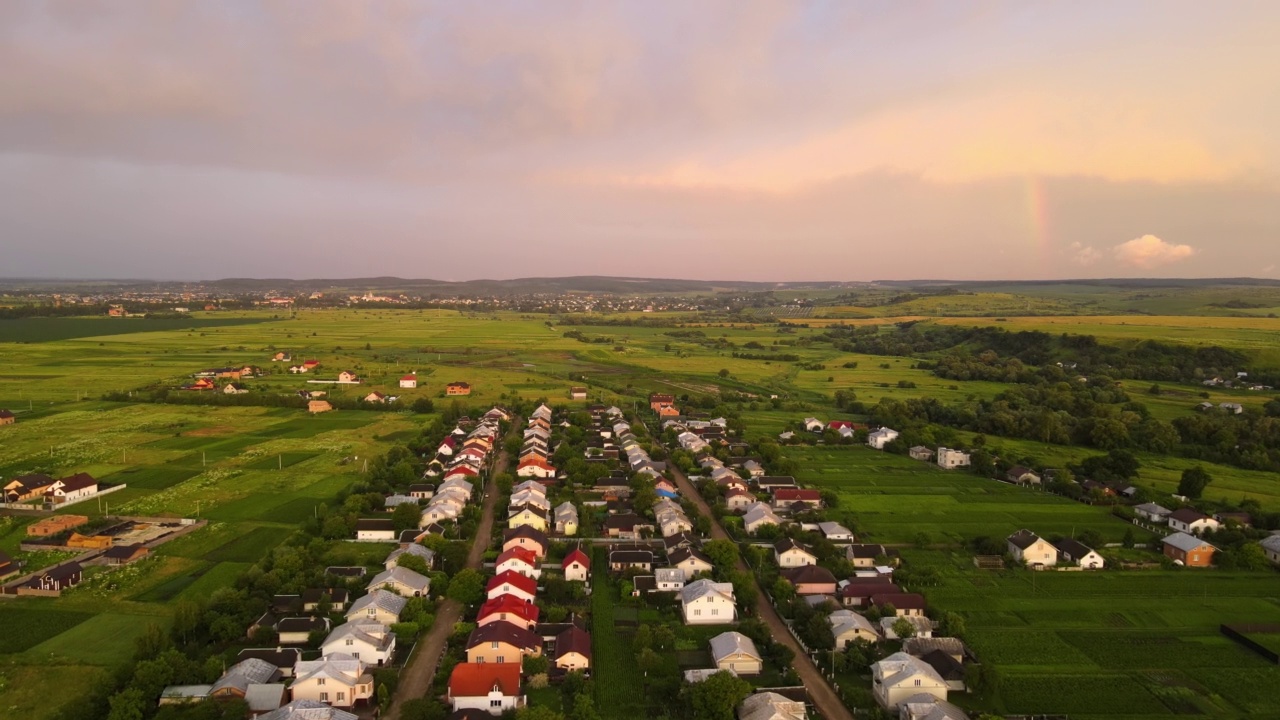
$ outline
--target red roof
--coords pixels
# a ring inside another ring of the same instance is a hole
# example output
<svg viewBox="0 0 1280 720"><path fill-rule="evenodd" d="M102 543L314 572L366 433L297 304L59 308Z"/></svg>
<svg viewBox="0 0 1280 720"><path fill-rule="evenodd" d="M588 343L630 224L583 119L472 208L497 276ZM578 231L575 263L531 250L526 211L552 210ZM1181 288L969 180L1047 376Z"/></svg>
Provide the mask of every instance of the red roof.
<svg viewBox="0 0 1280 720"><path fill-rule="evenodd" d="M412 374L401 376L400 380L404 381L405 380L417 380L416 375Z"/></svg>
<svg viewBox="0 0 1280 720"><path fill-rule="evenodd" d="M448 436L442 441L441 446L446 446L450 448L456 447L456 441L452 435Z"/></svg>
<svg viewBox="0 0 1280 720"><path fill-rule="evenodd" d="M837 430L843 427L854 428L854 423L850 421L844 421L834 420L829 422L827 426L828 428Z"/></svg>
<svg viewBox="0 0 1280 720"><path fill-rule="evenodd" d="M481 620L491 615L503 613L509 613L517 616L523 620L534 623L538 621L540 610L537 605L530 603L510 594L502 594L485 602L481 607L476 620Z"/></svg>
<svg viewBox="0 0 1280 720"><path fill-rule="evenodd" d="M518 559L526 564L533 566L537 566L537 557L535 553L528 549L516 546L509 549L500 554L495 563L499 565L511 559Z"/></svg>
<svg viewBox="0 0 1280 720"><path fill-rule="evenodd" d="M513 571L508 570L501 573L492 578L487 585L486 590L490 592L504 584L508 584L530 595L536 595L537 587L536 581Z"/></svg>
<svg viewBox="0 0 1280 720"><path fill-rule="evenodd" d="M445 476L454 475L478 476L479 473L473 468L464 464L460 464L449 469Z"/></svg>
<svg viewBox="0 0 1280 720"><path fill-rule="evenodd" d="M304 366L313 367L319 365L319 362L316 360L308 360L303 363Z"/></svg>
<svg viewBox="0 0 1280 720"><path fill-rule="evenodd" d="M775 500L784 501L800 500L803 501L821 501L821 492L815 489L781 488L775 491L774 496Z"/></svg>
<svg viewBox="0 0 1280 720"><path fill-rule="evenodd" d="M590 561L586 554L580 549L576 548L565 556L562 562L562 568L568 568L575 560L588 568L590 565Z"/></svg>
<svg viewBox="0 0 1280 720"><path fill-rule="evenodd" d="M485 697L497 687L505 696L518 696L520 689L521 663L460 663L454 667L449 680L449 697Z"/></svg>

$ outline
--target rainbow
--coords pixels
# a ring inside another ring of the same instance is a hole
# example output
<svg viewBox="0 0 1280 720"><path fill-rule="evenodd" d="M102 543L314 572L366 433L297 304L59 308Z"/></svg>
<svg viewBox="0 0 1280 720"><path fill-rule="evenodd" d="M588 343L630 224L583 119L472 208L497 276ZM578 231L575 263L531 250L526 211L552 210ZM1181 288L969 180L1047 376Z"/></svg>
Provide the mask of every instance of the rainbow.
<svg viewBox="0 0 1280 720"><path fill-rule="evenodd" d="M1039 176L1027 175L1025 189L1030 229L1034 250L1038 254L1045 278L1054 277L1053 244L1050 229L1050 220L1047 193L1044 182Z"/></svg>

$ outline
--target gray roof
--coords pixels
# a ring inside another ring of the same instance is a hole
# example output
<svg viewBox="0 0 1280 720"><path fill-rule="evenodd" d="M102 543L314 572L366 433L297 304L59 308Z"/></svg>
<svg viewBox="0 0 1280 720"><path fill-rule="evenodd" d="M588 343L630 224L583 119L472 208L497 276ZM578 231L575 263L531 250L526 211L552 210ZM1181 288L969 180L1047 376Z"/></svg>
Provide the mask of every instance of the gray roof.
<svg viewBox="0 0 1280 720"><path fill-rule="evenodd" d="M430 585L430 578L407 568L397 566L376 575L369 583L366 588L379 588L388 583L401 584L423 593L428 592Z"/></svg>
<svg viewBox="0 0 1280 720"><path fill-rule="evenodd" d="M708 579L700 579L683 587L680 594L683 603L689 603L707 596L715 594L721 594L732 601L734 597L732 583L716 583Z"/></svg>
<svg viewBox="0 0 1280 720"><path fill-rule="evenodd" d="M244 699L252 712L259 713L276 710L287 697L286 686L280 682L270 684L251 684L246 691Z"/></svg>
<svg viewBox="0 0 1280 720"><path fill-rule="evenodd" d="M743 654L755 659L761 660L763 659L752 640L744 635L735 631L728 631L713 637L709 641L712 657L718 663L723 659L736 654Z"/></svg>
<svg viewBox="0 0 1280 720"><path fill-rule="evenodd" d="M739 707L738 716L740 720L803 720L806 716L804 703L792 700L782 695L771 692L760 692L747 697Z"/></svg>
<svg viewBox="0 0 1280 720"><path fill-rule="evenodd" d="M1172 511L1155 503L1149 502L1135 506L1134 510L1143 512L1152 515L1169 515Z"/></svg>
<svg viewBox="0 0 1280 720"><path fill-rule="evenodd" d="M880 678L885 686L892 686L909 678L914 675L921 674L935 681L940 685L945 685L945 681L937 671L927 663L920 659L902 652L897 652L872 665L873 678Z"/></svg>
<svg viewBox="0 0 1280 720"><path fill-rule="evenodd" d="M1280 535L1271 535L1259 542L1264 549L1274 552L1280 552Z"/></svg>
<svg viewBox="0 0 1280 720"><path fill-rule="evenodd" d="M1210 544L1192 535L1186 533L1178 532L1164 538L1163 543L1167 544L1186 552L1190 552L1202 546L1215 547Z"/></svg>
<svg viewBox="0 0 1280 720"><path fill-rule="evenodd" d="M228 688L235 688L243 693L247 691L250 685L266 683L278 678L280 673L279 668L272 664L258 658L248 658L230 667L212 686L210 692L215 692Z"/></svg>
<svg viewBox="0 0 1280 720"><path fill-rule="evenodd" d="M407 603L407 599L389 591L377 589L357 600L352 604L346 615L349 618L358 613L363 613L368 606L372 605L397 616L402 612Z"/></svg>
<svg viewBox="0 0 1280 720"><path fill-rule="evenodd" d="M335 708L321 702L309 700L296 700L265 715L260 716L257 720L358 720L358 716L349 712Z"/></svg>

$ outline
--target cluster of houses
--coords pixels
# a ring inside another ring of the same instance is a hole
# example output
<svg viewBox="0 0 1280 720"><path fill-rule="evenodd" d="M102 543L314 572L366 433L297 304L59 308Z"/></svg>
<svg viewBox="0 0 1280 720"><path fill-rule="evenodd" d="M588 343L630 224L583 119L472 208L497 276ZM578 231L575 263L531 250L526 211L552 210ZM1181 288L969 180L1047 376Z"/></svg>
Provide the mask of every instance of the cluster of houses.
<svg viewBox="0 0 1280 720"><path fill-rule="evenodd" d="M923 446L912 446L907 454L914 459L924 462L934 462L942 469L953 469L971 466L971 455L965 451L940 446L936 450ZM835 431L843 438L852 439L856 431L864 427L850 421L832 421L825 423L816 417L805 417L801 424L806 431L819 434L827 430ZM888 444L898 439L901 433L891 428L881 427L867 433L866 444L874 449L883 451ZM778 436L783 442L795 439L795 431L787 431Z"/></svg>
<svg viewBox="0 0 1280 720"><path fill-rule="evenodd" d="M410 598L429 595L430 578L400 565L403 556L418 556L429 569L435 563L435 552L409 541L392 550L384 560L383 570L368 581L365 594L353 601L345 587L310 587L298 595L276 595L267 611L248 627L251 639L266 631L276 634L276 647L242 649L233 665L212 685L166 687L160 698L160 704L185 703L222 698L238 698L246 701L255 717L286 720L318 718L347 720L357 716L345 710L368 705L376 695L372 669L393 663L396 651L396 637L390 626L399 622ZM343 581L368 574L365 567L327 567L325 576ZM324 633L317 658L305 659L303 649L317 633ZM345 622L332 627L329 615L341 614Z"/></svg>
<svg viewBox="0 0 1280 720"><path fill-rule="evenodd" d="M1189 506L1171 510L1153 502L1147 502L1133 507L1133 512L1140 521L1161 528L1167 527L1171 532L1162 541L1162 553L1176 563L1190 567L1207 567L1213 564L1214 557L1219 549L1201 537L1204 533L1216 531L1230 526L1249 527L1252 519L1247 512L1220 512L1211 516ZM1261 547L1271 562L1280 564L1280 535L1272 535L1260 541Z"/></svg>
<svg viewBox="0 0 1280 720"><path fill-rule="evenodd" d="M1064 565L1086 569L1103 569L1106 561L1097 552L1075 539L1067 538L1051 542L1026 529L1022 529L1007 537L1007 552L1018 562L1028 567L1037 568L1046 568Z"/></svg>
<svg viewBox="0 0 1280 720"><path fill-rule="evenodd" d="M1208 387L1217 387L1242 389L1246 389L1252 391L1269 391L1275 389L1271 386L1252 382L1248 379L1248 373L1242 371L1236 373L1235 379L1225 379L1221 377L1215 377L1208 379L1202 381L1202 385Z"/></svg>
<svg viewBox="0 0 1280 720"><path fill-rule="evenodd" d="M99 492L99 483L95 478L87 473L78 473L58 480L44 474L37 473L14 477L3 485L3 498L5 503L20 503L41 499L46 508L53 508L90 497Z"/></svg>
<svg viewBox="0 0 1280 720"><path fill-rule="evenodd" d="M547 510L546 486L531 478L514 487L508 504L509 519L501 552L494 563L494 574L486 584L486 598L476 615L476 627L465 642L466 661L455 665L449 677L447 698L455 713L471 710L497 715L525 706L523 661L528 657L547 657L551 676L577 671L590 672L592 660L592 639L580 617L559 623L540 622L540 609L536 604L539 583L550 542L543 529L521 517L531 507ZM577 546L560 562L560 570L566 581L588 583L590 576L590 558ZM534 414L550 421L550 410Z"/></svg>

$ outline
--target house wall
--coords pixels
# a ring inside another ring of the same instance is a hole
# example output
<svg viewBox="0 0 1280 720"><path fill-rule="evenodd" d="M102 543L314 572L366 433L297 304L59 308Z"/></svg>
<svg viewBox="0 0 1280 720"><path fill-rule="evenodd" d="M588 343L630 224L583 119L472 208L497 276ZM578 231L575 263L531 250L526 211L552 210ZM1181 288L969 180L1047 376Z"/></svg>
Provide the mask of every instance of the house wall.
<svg viewBox="0 0 1280 720"><path fill-rule="evenodd" d="M683 610L685 624L694 625L726 624L731 622L735 619L736 611L735 605L722 598L708 596L684 605Z"/></svg>
<svg viewBox="0 0 1280 720"><path fill-rule="evenodd" d="M493 642L485 642L467 650L467 663L521 663L524 655L521 649L504 642L497 642L498 647L493 647Z"/></svg>
<svg viewBox="0 0 1280 720"><path fill-rule="evenodd" d="M523 705L523 696L504 696L499 693L491 693L487 696L467 697L450 697L454 711L466 709L474 709L483 711L495 716L500 715L507 711L516 709Z"/></svg>
<svg viewBox="0 0 1280 720"><path fill-rule="evenodd" d="M723 659L717 663L717 667L722 670L731 670L740 675L750 675L759 674L762 670L762 663L760 660L741 655L735 655Z"/></svg>
<svg viewBox="0 0 1280 720"><path fill-rule="evenodd" d="M335 707L350 708L359 700L371 697L372 691L370 685L348 685L331 678L324 678L324 685L319 685L316 677L294 684L290 687L291 698L296 701L304 699L325 702Z"/></svg>
<svg viewBox="0 0 1280 720"><path fill-rule="evenodd" d="M778 563L781 568L792 568L806 566L815 564L815 559L811 556L799 551L793 549L785 552L778 557Z"/></svg>
<svg viewBox="0 0 1280 720"><path fill-rule="evenodd" d="M1164 554L1174 560L1181 561L1185 566L1192 567L1207 567L1211 565L1214 551L1206 547L1189 553L1185 553L1181 550L1171 545L1164 545Z"/></svg>
<svg viewBox="0 0 1280 720"><path fill-rule="evenodd" d="M590 663L588 659L579 653L567 653L556 660L555 665L568 671L581 670L585 670L590 667Z"/></svg>
<svg viewBox="0 0 1280 720"><path fill-rule="evenodd" d="M584 582L587 580L588 572L586 567L576 562L564 569L565 579L569 581L580 581Z"/></svg>
<svg viewBox="0 0 1280 720"><path fill-rule="evenodd" d="M887 708L896 708L910 696L923 693L932 696L938 700L945 701L947 697L947 689L945 685L936 682L926 677L917 676L911 678L907 678L902 682L893 686L878 687L874 688L877 699Z"/></svg>

